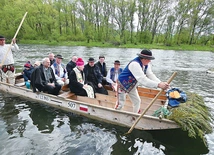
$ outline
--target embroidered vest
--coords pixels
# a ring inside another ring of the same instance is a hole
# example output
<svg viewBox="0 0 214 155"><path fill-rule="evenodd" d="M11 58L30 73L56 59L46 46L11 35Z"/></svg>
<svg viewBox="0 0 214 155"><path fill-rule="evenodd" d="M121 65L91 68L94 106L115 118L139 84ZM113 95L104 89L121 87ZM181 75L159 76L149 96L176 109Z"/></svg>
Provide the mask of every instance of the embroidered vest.
<svg viewBox="0 0 214 155"><path fill-rule="evenodd" d="M140 64L140 65L142 68L143 70L143 65L139 57L136 57L136 58L129 62L129 63L125 68L121 74L119 75L118 79L119 85L120 83L121 89L122 89L126 92L128 92L126 93L130 92L137 83L137 81L135 77L133 75L128 68L129 64L134 61L135 61ZM146 71L148 67L148 66L149 65L145 66L144 74L146 74Z"/></svg>
<svg viewBox="0 0 214 155"><path fill-rule="evenodd" d="M58 75L59 75L59 70L58 66L60 66L55 62L54 61L53 65L55 69L55 74ZM61 65L63 69L63 74L62 78L64 78L66 73L65 67L62 63Z"/></svg>
<svg viewBox="0 0 214 155"><path fill-rule="evenodd" d="M115 82L117 82L113 79L115 79L115 75L116 71L115 73L115 68L111 68L110 73L110 79ZM118 71L118 77L122 71L122 68L119 68Z"/></svg>

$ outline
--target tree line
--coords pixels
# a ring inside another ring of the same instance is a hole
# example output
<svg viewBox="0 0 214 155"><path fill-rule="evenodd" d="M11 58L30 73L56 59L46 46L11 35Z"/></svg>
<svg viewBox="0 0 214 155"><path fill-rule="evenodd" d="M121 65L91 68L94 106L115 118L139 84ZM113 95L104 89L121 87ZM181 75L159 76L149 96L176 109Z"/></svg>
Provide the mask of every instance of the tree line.
<svg viewBox="0 0 214 155"><path fill-rule="evenodd" d="M207 45L211 46L214 45L214 0L1 0L0 7L0 18L1 20L0 33L10 38L12 38L25 12L29 12L18 35L18 39L29 40L48 40L51 42L52 40L61 41L87 41L88 43L92 41L101 42L109 42L117 45L130 43L133 44L163 44L169 46L176 44L188 44Z"/></svg>

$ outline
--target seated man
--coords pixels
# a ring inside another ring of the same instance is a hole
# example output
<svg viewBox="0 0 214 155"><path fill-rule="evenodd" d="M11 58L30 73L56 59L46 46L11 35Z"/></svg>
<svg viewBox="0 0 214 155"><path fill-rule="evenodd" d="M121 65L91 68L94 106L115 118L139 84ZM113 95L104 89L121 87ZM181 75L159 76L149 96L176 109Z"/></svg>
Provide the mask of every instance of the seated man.
<svg viewBox="0 0 214 155"><path fill-rule="evenodd" d="M72 68L76 67L77 56L72 56L71 60L70 61L66 66L66 69L69 77L69 73L74 69Z"/></svg>
<svg viewBox="0 0 214 155"><path fill-rule="evenodd" d="M84 66L84 70L83 70L85 75L86 81L86 83L90 84L93 88L95 91L95 93L99 93L103 94L108 95L108 93L106 89L105 89L101 83L102 83L102 76L99 70L99 67L94 64L94 58L89 58L88 62L89 63Z"/></svg>
<svg viewBox="0 0 214 155"><path fill-rule="evenodd" d="M41 65L37 67L36 67L31 76L31 83L33 90L33 92L36 92L36 87L40 92L43 91L43 92L46 91L48 92L48 94L58 95L61 88L61 85L58 84L55 77L54 73L51 67L50 66L50 62L49 58L44 58Z"/></svg>
<svg viewBox="0 0 214 155"><path fill-rule="evenodd" d="M49 53L48 58L49 56L50 63L50 67L55 61L55 55L53 53Z"/></svg>
<svg viewBox="0 0 214 155"><path fill-rule="evenodd" d="M109 70L106 77L106 80L110 85L113 89L115 91L117 91L117 86L116 82L120 73L122 72L122 68L120 68L120 62L119 60L115 60L114 65L114 67Z"/></svg>
<svg viewBox="0 0 214 155"><path fill-rule="evenodd" d="M35 61L34 66L34 68L40 66L41 65L40 61Z"/></svg>
<svg viewBox="0 0 214 155"><path fill-rule="evenodd" d="M54 74L55 72L55 77L57 81L57 83L58 83L62 86L68 84L69 82L68 78L67 71L64 64L62 64L62 60L63 58L62 56L58 54L58 55L55 56L55 62L51 65L51 69L52 67Z"/></svg>
<svg viewBox="0 0 214 155"><path fill-rule="evenodd" d="M107 73L107 69L105 61L105 57L101 55L100 57L99 55L99 60L96 64L95 62L95 65L98 66L102 76L103 76L102 81L102 85L107 85L108 84L106 80Z"/></svg>
<svg viewBox="0 0 214 155"><path fill-rule="evenodd" d="M91 98L94 98L94 92L93 88L89 85L88 86L85 82L85 76L83 72L84 66L84 60L83 62L82 58L78 58L76 62L76 67L70 72L69 79L69 85L70 91L76 94L77 95L83 96L87 96Z"/></svg>

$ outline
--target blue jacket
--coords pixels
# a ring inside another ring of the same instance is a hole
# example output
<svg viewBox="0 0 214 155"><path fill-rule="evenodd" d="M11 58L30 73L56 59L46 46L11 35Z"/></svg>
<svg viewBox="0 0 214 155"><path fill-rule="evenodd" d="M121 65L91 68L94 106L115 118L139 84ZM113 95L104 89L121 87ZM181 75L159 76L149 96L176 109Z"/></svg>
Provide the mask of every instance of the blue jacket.
<svg viewBox="0 0 214 155"><path fill-rule="evenodd" d="M23 72L23 77L25 82L32 79L30 79L30 78L33 71L34 71L34 67L32 65L31 68L27 70L28 69L24 69Z"/></svg>

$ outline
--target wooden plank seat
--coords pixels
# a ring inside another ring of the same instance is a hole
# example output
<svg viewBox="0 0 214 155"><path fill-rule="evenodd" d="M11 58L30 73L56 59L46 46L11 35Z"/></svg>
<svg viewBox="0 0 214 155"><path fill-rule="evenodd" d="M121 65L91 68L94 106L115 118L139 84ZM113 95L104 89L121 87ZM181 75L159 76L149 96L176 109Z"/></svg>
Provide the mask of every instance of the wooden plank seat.
<svg viewBox="0 0 214 155"><path fill-rule="evenodd" d="M69 91L69 84L65 84L67 85L63 85L61 89L61 90L65 91Z"/></svg>
<svg viewBox="0 0 214 155"><path fill-rule="evenodd" d="M61 97L67 99L76 99L77 98L75 94L69 91L68 92L64 92L58 95L58 97Z"/></svg>
<svg viewBox="0 0 214 155"><path fill-rule="evenodd" d="M19 87L25 86L25 82L20 82L18 83L14 84Z"/></svg>
<svg viewBox="0 0 214 155"><path fill-rule="evenodd" d="M138 87L138 92L140 96L144 96L149 98L153 98L158 94L160 90L152 89L150 89L142 87ZM166 100L167 98L166 97L166 93L167 92L163 91L158 98L159 99Z"/></svg>

